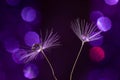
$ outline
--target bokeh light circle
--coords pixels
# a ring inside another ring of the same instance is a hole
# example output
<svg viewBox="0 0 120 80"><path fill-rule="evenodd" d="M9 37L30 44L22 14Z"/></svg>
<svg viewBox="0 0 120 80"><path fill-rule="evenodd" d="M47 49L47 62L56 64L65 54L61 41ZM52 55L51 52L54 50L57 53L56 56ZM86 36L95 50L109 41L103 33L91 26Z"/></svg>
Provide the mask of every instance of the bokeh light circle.
<svg viewBox="0 0 120 80"><path fill-rule="evenodd" d="M19 49L15 51L12 55L13 61L18 64L24 63L23 59L22 61L21 58L22 56L27 54L27 51L23 49Z"/></svg>
<svg viewBox="0 0 120 80"><path fill-rule="evenodd" d="M99 19L98 17L97 24L97 25L100 30L105 32L111 29L112 24L111 20L107 17L100 17Z"/></svg>
<svg viewBox="0 0 120 80"><path fill-rule="evenodd" d="M38 67L34 64L26 64L23 71L25 77L29 79L33 79L37 77L39 73Z"/></svg>
<svg viewBox="0 0 120 80"><path fill-rule="evenodd" d="M120 1L118 0L104 0L106 4L111 5L115 5Z"/></svg>
<svg viewBox="0 0 120 80"><path fill-rule="evenodd" d="M102 12L97 10L98 11L93 11L90 13L90 17L91 21L96 23L98 18L103 16L103 13Z"/></svg>
<svg viewBox="0 0 120 80"><path fill-rule="evenodd" d="M31 7L27 7L23 8L23 9L21 13L21 16L24 21L28 22L32 22L36 19L37 15L37 13L35 9Z"/></svg>
<svg viewBox="0 0 120 80"><path fill-rule="evenodd" d="M92 47L90 50L89 55L91 60L96 62L100 62L101 61L105 58L105 54L103 49L100 47Z"/></svg>
<svg viewBox="0 0 120 80"><path fill-rule="evenodd" d="M25 44L31 47L34 45L32 44L36 44L40 43L40 39L38 34L36 32L30 31L26 33L24 37Z"/></svg>

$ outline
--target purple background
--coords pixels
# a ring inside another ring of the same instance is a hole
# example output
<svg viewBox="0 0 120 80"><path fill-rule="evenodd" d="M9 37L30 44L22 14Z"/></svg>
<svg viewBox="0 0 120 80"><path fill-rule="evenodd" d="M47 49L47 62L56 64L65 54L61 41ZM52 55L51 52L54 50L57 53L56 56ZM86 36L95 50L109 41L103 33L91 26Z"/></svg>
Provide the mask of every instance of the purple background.
<svg viewBox="0 0 120 80"><path fill-rule="evenodd" d="M103 41L101 46L105 52L105 58L103 61L99 62L95 62L89 59L89 51L92 46L88 43L86 43L84 47L74 72L73 78L75 78L72 80L120 80L120 3L117 4L112 6L105 4L104 0L18 0L18 2L12 4L12 3L7 4L6 0L0 0L0 80L30 80L24 77L23 69L25 65L26 64L16 64L12 58L11 52L6 50L8 50L7 47L4 42L12 38L17 41L13 42L11 42L7 45L12 48L16 47L16 45L20 45L18 46L23 49L28 50L31 48L25 44L24 39L24 35L29 31L33 31L39 34L40 36L40 29L44 35L46 33L44 32L48 29L54 28L54 31L59 33L58 34L61 36L60 41L62 45L58 47L54 48L47 52L46 52L48 57L50 60L55 70L55 72L58 78L58 80L69 80L70 71L71 69L76 56L77 56L81 42L72 31L70 28L70 25L71 21L77 18L84 19L88 21L92 21L90 19L90 13L93 11L97 11L97 10L101 11L104 15L110 18L112 22L112 28L108 32L102 33L103 37ZM35 64L38 68L39 73L37 77L32 80L53 80L52 74L48 64L45 59L41 59L39 55L36 60L31 61L30 63ZM29 6L36 10L36 16L37 16L34 21L30 22L24 21L21 16L21 12L24 7L28 7ZM13 1L14 3L14 0L10 0Z"/></svg>

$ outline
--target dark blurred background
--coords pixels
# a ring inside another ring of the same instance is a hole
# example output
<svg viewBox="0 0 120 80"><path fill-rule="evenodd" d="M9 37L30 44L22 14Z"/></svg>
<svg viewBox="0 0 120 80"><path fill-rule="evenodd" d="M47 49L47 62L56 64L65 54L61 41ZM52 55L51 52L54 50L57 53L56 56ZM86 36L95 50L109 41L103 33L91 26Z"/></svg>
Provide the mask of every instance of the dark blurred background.
<svg viewBox="0 0 120 80"><path fill-rule="evenodd" d="M51 51L46 51L46 54L51 62L54 68L56 75L58 78L58 80L69 80L69 77L72 66L81 45L81 42L71 29L71 21L72 21L78 18L81 20L85 20L89 22L93 22L96 23L97 18L101 17L102 16L108 16L112 23L112 27L109 31L101 33L103 37L100 41L91 43L92 44L86 43L84 46L80 57L78 61L74 72L73 79L74 80L120 80L120 50L119 52L120 46L119 42L120 40L120 13L119 8L120 10L120 5L119 1L115 0L111 0L111 2L108 0L53 0L0 0L0 80L30 80L28 79L35 80L54 80L49 66L45 59L40 57L42 56L41 55L39 56L34 60L26 64L19 62L19 56L20 58L22 52L19 54L14 51L14 49L19 48L26 50L26 51L30 49L26 44L24 40L24 37L27 32L31 31L36 32L41 38L40 34L40 30L44 34L46 30L53 28L55 33L56 32L61 36L60 41L61 45L50 50ZM104 51L103 56L101 53L97 52L93 52L92 59L91 56L90 50L94 47L98 47L100 48ZM114 1L118 1L116 3L112 4ZM14 54L12 53L15 52ZM98 56L97 58L95 57Z"/></svg>

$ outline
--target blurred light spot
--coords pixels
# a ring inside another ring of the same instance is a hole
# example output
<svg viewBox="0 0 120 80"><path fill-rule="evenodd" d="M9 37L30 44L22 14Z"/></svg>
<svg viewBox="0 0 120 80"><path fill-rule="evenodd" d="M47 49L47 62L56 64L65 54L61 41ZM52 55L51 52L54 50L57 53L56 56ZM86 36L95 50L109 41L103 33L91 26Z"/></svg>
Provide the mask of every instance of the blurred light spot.
<svg viewBox="0 0 120 80"><path fill-rule="evenodd" d="M4 47L7 49L5 50L11 53L14 53L15 50L19 48L19 42L14 38L9 38L4 41Z"/></svg>
<svg viewBox="0 0 120 80"><path fill-rule="evenodd" d="M24 76L29 79L33 79L37 77L39 73L38 71L39 71L37 66L33 64L28 64L26 65L25 66L23 72L24 72Z"/></svg>
<svg viewBox="0 0 120 80"><path fill-rule="evenodd" d="M100 17L99 19L98 17L97 24L97 25L100 30L105 32L111 29L112 24L111 20L107 17Z"/></svg>
<svg viewBox="0 0 120 80"><path fill-rule="evenodd" d="M103 37L97 40L91 41L90 44L92 46L101 46L103 43Z"/></svg>
<svg viewBox="0 0 120 80"><path fill-rule="evenodd" d="M106 4L111 5L115 5L120 1L118 0L104 0Z"/></svg>
<svg viewBox="0 0 120 80"><path fill-rule="evenodd" d="M24 62L25 61L21 60L21 57L26 54L28 54L26 53L28 52L23 49L19 49L15 51L12 55L12 57L15 63L20 64Z"/></svg>
<svg viewBox="0 0 120 80"><path fill-rule="evenodd" d="M91 60L96 61L94 62L99 62L103 60L105 58L105 54L103 49L100 47L92 47L90 50L89 55Z"/></svg>
<svg viewBox="0 0 120 80"><path fill-rule="evenodd" d="M23 20L27 22L31 22L35 20L36 18L36 14L37 14L35 9L34 9L31 7L27 7L23 8L23 9L21 13L21 16Z"/></svg>
<svg viewBox="0 0 120 80"><path fill-rule="evenodd" d="M92 11L90 14L90 19L94 22L96 23L98 18L103 16L103 13L99 11Z"/></svg>
<svg viewBox="0 0 120 80"><path fill-rule="evenodd" d="M32 44L36 44L40 43L39 35L35 32L30 31L26 33L24 37L24 40L26 44L27 45L31 47L34 45Z"/></svg>
<svg viewBox="0 0 120 80"><path fill-rule="evenodd" d="M19 4L20 0L6 0L7 3L12 6L15 6Z"/></svg>

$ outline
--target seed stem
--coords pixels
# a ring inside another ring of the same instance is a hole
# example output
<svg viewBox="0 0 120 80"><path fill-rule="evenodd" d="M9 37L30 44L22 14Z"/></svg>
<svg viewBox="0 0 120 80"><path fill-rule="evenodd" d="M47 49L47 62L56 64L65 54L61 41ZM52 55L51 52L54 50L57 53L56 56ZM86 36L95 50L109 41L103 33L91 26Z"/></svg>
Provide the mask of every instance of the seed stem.
<svg viewBox="0 0 120 80"><path fill-rule="evenodd" d="M51 69L52 73L53 76L55 80L58 80L56 76L55 77L55 73L51 63L50 62L43 50L41 51L43 55L48 63Z"/></svg>
<svg viewBox="0 0 120 80"><path fill-rule="evenodd" d="M81 46L78 54L73 65L70 75L70 80L72 80L73 74L75 67L80 55L83 48L85 42L83 41L82 40L82 45Z"/></svg>

